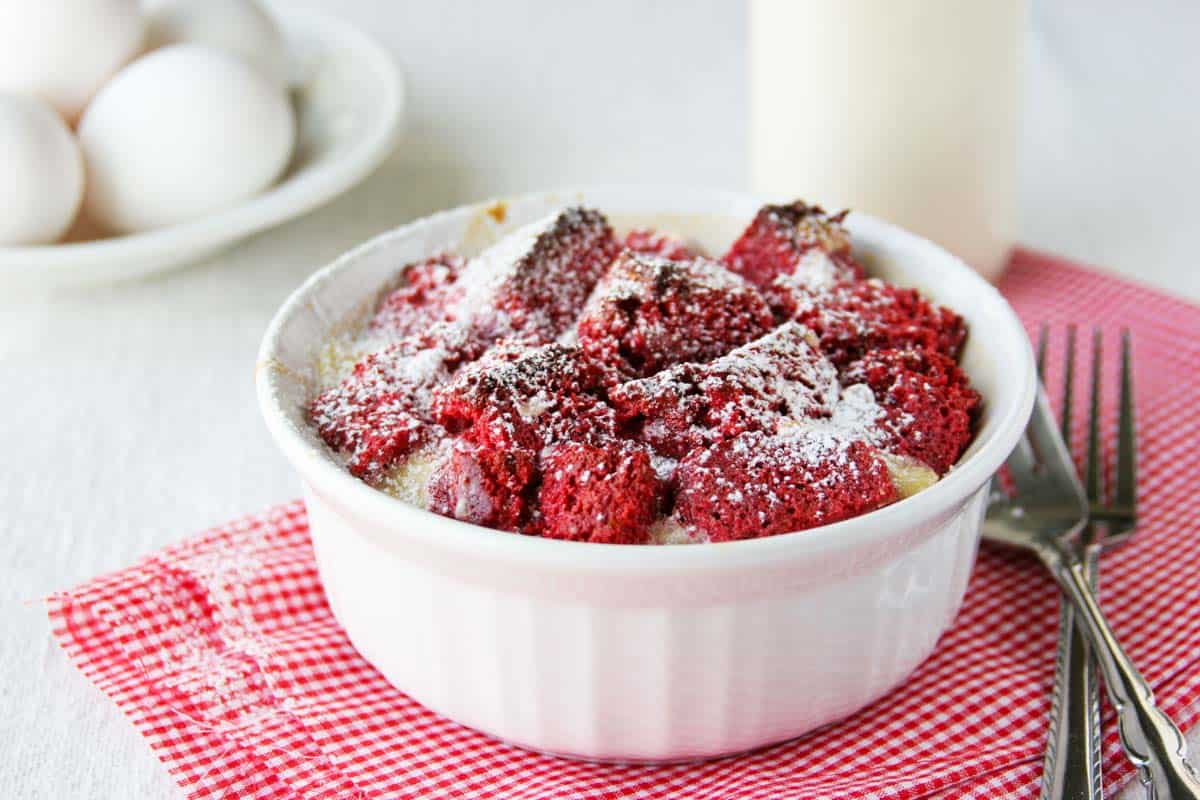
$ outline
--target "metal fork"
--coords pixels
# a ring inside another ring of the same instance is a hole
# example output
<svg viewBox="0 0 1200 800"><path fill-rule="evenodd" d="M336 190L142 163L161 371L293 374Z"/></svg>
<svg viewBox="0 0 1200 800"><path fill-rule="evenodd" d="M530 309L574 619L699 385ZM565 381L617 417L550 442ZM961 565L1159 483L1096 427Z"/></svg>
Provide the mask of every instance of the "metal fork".
<svg viewBox="0 0 1200 800"><path fill-rule="evenodd" d="M1155 704L1151 689L1124 652L1100 609L1085 570L1081 535L1088 522L1088 501L1067 448L1056 428L1044 391L1039 394L1029 426L1007 463L1016 491L1012 497L992 504L983 527L984 536L991 541L1021 548L1037 556L1057 582L1065 597L1072 602L1078 623L1102 671L1110 699L1117 712L1119 731L1124 748L1153 796L1159 800L1200 800L1200 780L1187 761L1187 743L1181 732Z"/></svg>
<svg viewBox="0 0 1200 800"><path fill-rule="evenodd" d="M1046 746L1041 797L1045 800L1098 800L1102 799L1101 732L1098 684L1088 645L1075 624L1073 607L1063 602L1060 611L1060 623L1050 728ZM1136 448L1132 390L1132 371L1129 332L1122 330L1116 460L1112 502L1106 505L1100 439L1101 361L1102 337L1099 328L1093 332L1088 428L1084 478L1090 511L1090 523L1082 530L1083 566L1092 590L1098 594L1098 554L1129 539L1136 525ZM1075 374L1076 326L1067 327L1065 371L1063 378L1060 430L1066 449L1071 450ZM1041 326L1037 351L1037 369L1044 382L1044 366L1049 337L1049 326Z"/></svg>

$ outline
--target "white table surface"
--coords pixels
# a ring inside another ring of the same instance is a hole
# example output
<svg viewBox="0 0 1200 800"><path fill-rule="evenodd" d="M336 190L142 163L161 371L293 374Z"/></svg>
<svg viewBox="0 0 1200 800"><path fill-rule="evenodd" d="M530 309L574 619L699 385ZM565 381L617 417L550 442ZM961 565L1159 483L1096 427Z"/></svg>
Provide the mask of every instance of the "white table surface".
<svg viewBox="0 0 1200 800"><path fill-rule="evenodd" d="M132 284L48 296L13 296L0 287L0 606L5 634L0 660L0 797L174 798L181 795L129 724L69 666L50 638L39 597L117 567L197 529L299 494L297 483L269 441L255 408L251 375L258 340L274 308L305 276L344 249L380 231L439 208L497 193L592 182L676 182L739 188L744 184L744 22L736 2L563 4L540 0L486 4L325 0L320 4L360 23L388 44L409 73L411 116L406 140L378 174L331 205L182 272ZM1200 18L1200 9L1158 6L1154 14L1113 2L1098 16L1086 0L1059 0L1035 4L1022 184L1023 240L1200 298L1200 271L1193 270L1200 120L1184 81L1158 81L1162 74L1194 75L1198 60L1186 38Z"/></svg>

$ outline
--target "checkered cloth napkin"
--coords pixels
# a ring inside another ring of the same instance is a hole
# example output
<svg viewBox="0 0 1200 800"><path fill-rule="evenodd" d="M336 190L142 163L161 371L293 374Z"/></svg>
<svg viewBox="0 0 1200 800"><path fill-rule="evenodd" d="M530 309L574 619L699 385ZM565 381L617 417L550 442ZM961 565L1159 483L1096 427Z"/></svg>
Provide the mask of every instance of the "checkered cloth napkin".
<svg viewBox="0 0 1200 800"><path fill-rule="evenodd" d="M698 798L1034 798L1037 793L1055 649L1057 594L1049 581L1028 558L983 548L960 615L932 655L902 687L851 718L807 737L734 758L671 766L612 766L557 759L511 747L437 716L392 687L357 654L330 613L316 572L302 503L293 502L198 535L126 569L48 598L53 633L76 665L126 713L190 798ZM1200 720L1200 529L1200 499L1194 478L1200 471L1200 307L1042 255L1019 253L1001 286L1032 331L1040 322L1099 324L1112 344L1122 324L1133 330L1140 433L1143 522L1136 543L1104 557L1104 605L1120 637L1155 689L1162 707L1187 728ZM1109 792L1130 777L1110 716L1104 757ZM1061 349L1050 351L1050 381L1060 373ZM1115 391L1104 400L1111 421Z"/></svg>

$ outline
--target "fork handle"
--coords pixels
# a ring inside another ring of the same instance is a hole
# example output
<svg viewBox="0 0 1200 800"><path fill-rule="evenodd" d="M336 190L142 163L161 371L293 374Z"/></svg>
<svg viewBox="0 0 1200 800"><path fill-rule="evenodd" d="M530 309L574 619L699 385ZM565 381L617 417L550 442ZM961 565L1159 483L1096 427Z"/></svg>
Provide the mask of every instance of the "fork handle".
<svg viewBox="0 0 1200 800"><path fill-rule="evenodd" d="M1061 542L1039 552L1066 596L1072 601L1076 611L1076 621L1081 624L1104 676L1110 699L1117 712L1120 737L1126 753L1142 774L1142 778L1156 800L1200 800L1200 779L1187 760L1187 742L1181 731L1155 704L1152 690L1122 649L1100 609L1079 556L1070 546Z"/></svg>
<svg viewBox="0 0 1200 800"><path fill-rule="evenodd" d="M1090 650L1072 605L1065 601L1061 604L1057 662L1054 680L1054 697L1044 761L1042 790L1039 800L1103 800L1101 760L1101 732L1099 708L1098 680ZM1089 584L1094 592L1097 587L1097 548L1086 548L1084 558Z"/></svg>

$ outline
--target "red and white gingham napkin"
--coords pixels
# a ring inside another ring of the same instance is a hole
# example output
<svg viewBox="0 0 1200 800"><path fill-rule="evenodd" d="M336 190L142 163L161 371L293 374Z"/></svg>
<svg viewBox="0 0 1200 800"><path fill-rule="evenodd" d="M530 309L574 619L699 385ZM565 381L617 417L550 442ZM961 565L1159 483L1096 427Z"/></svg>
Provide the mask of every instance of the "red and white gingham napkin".
<svg viewBox="0 0 1200 800"><path fill-rule="evenodd" d="M316 574L302 503L294 502L196 536L128 568L48 599L54 635L78 667L125 711L191 798L778 798L1036 797L1054 657L1057 594L1030 560L984 547L959 617L931 657L905 685L857 715L808 737L738 757L693 764L655 767L602 765L557 759L510 747L431 713L392 687L357 655L330 613ZM1141 452L1141 527L1136 543L1104 557L1104 605L1120 637L1154 687L1163 708L1187 728L1200 720L1200 492L1200 307L1039 254L1018 253L1002 287L1032 331L1042 320L1060 326L1049 358L1051 387L1060 373L1062 324L1101 325L1114 354L1120 325L1133 330ZM1108 790L1130 777L1110 717L1105 749ZM1090 335L1084 329L1080 364L1088 365ZM1115 361L1109 357L1106 387L1115 387ZM1104 402L1111 422L1115 391Z"/></svg>

